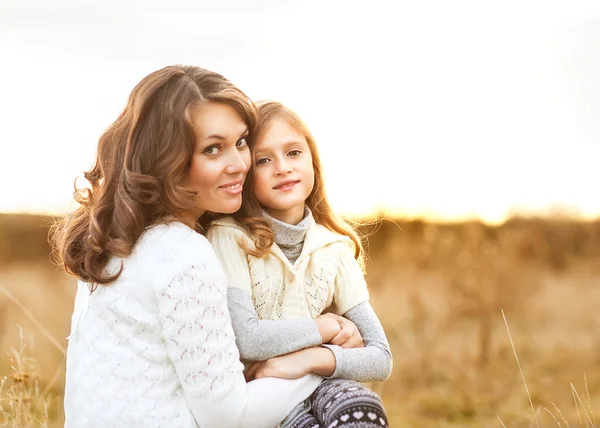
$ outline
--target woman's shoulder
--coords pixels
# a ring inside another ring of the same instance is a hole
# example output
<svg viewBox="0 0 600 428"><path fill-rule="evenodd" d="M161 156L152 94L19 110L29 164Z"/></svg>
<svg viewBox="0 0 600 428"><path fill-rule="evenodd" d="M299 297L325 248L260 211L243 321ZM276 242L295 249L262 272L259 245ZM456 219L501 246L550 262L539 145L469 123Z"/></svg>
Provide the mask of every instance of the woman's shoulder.
<svg viewBox="0 0 600 428"><path fill-rule="evenodd" d="M154 258L169 259L195 257L212 254L212 247L206 238L195 230L180 222L173 221L154 225L145 230L136 245L135 252L141 255L153 254Z"/></svg>
<svg viewBox="0 0 600 428"><path fill-rule="evenodd" d="M124 274L123 279L133 278L136 282L142 279L156 287L160 287L190 270L215 277L224 278L221 265L212 246L204 236L182 223L173 221L168 223L157 224L147 228L137 242L130 256L119 260L122 264Z"/></svg>
<svg viewBox="0 0 600 428"><path fill-rule="evenodd" d="M151 226L146 229L140 238L140 242L153 243L158 241L163 244L172 242L178 244L188 242L199 242L206 241L205 237L182 222L176 221L170 221L172 222L159 223Z"/></svg>

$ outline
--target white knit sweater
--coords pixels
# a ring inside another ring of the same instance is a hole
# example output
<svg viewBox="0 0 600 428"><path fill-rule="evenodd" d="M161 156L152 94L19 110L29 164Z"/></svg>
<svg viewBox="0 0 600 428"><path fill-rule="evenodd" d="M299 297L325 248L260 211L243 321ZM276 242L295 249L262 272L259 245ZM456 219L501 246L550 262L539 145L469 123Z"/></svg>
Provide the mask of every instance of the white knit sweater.
<svg viewBox="0 0 600 428"><path fill-rule="evenodd" d="M154 226L144 233L128 258L111 260L107 268L110 273L123 266L122 275L110 286L100 286L90 295L88 283L79 282L69 339L65 399L65 427L170 427L274 427L301 401L308 397L322 379L316 375L293 381L271 378L245 383L227 306L225 276L212 248L206 239L181 223Z"/></svg>

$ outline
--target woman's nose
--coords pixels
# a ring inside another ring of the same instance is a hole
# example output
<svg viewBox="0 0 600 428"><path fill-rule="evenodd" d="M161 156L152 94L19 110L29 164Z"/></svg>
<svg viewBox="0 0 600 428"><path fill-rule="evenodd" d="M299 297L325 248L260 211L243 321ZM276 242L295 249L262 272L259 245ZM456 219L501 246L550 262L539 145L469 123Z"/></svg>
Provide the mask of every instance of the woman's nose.
<svg viewBox="0 0 600 428"><path fill-rule="evenodd" d="M229 164L226 169L226 172L230 174L242 173L246 173L249 168L249 162L246 162L243 155L240 151L236 150L231 156L229 160Z"/></svg>

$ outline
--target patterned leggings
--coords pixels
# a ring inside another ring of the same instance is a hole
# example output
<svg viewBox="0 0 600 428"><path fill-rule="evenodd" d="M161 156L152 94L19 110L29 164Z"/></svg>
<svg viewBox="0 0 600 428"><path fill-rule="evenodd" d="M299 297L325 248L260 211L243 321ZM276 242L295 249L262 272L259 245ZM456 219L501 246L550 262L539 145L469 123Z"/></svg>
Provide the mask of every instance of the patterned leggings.
<svg viewBox="0 0 600 428"><path fill-rule="evenodd" d="M324 381L306 401L304 406L300 405L292 413L282 424L281 428L331 428L335 427L354 428L388 428L388 423L386 414L379 396L358 382L341 379L332 379Z"/></svg>

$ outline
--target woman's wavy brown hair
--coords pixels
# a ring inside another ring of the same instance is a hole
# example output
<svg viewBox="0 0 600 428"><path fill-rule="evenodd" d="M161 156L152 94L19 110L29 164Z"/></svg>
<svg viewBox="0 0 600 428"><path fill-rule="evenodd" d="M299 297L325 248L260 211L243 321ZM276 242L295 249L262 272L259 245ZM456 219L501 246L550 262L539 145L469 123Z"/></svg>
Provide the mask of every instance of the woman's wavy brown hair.
<svg viewBox="0 0 600 428"><path fill-rule="evenodd" d="M293 110L278 102L272 101L260 101L256 103L258 118L252 138L254 142L258 141L266 132L273 122L278 119L286 121L291 127L304 136L308 144L312 158L312 164L315 176L314 187L307 199L306 204L312 212L315 222L324 226L330 230L341 235L348 236L354 244L354 256L364 268L364 249L360 237L351 225L336 215L331 207L326 195L322 165L315 140L308 127ZM234 216L238 222L245 226L254 236L254 248L244 248L248 253L261 258L268 253L274 241L274 235L267 222L262 218L261 207L254 192L253 170L248 173L243 195L242 207Z"/></svg>
<svg viewBox="0 0 600 428"><path fill-rule="evenodd" d="M199 67L175 65L163 68L144 77L131 92L125 108L113 124L104 132L99 141L95 166L83 174L89 184L84 188L75 187L74 198L79 207L52 227L51 236L55 259L68 273L93 284L109 284L118 278L121 271L111 275L105 269L110 257L127 257L145 229L157 223L178 220L198 229L198 224L191 224L180 215L193 207L195 193L184 185L195 148L195 139L191 119L194 107L203 102L224 103L234 108L246 123L251 134L256 122L256 112L253 104L244 93L221 75Z"/></svg>

